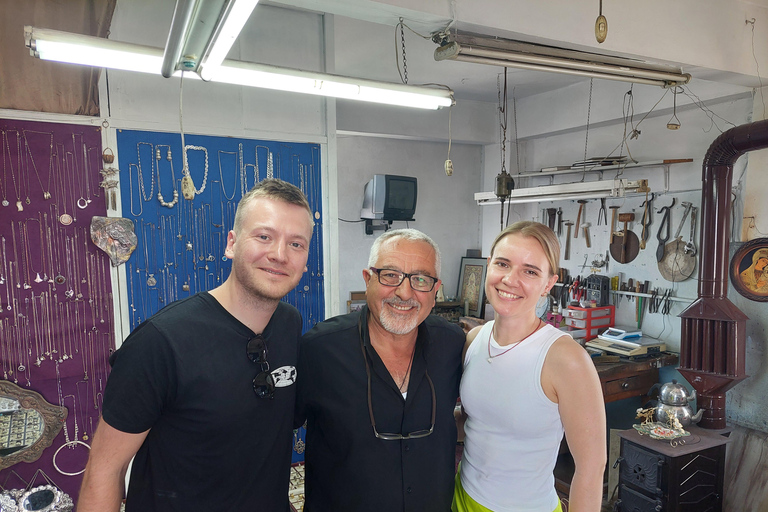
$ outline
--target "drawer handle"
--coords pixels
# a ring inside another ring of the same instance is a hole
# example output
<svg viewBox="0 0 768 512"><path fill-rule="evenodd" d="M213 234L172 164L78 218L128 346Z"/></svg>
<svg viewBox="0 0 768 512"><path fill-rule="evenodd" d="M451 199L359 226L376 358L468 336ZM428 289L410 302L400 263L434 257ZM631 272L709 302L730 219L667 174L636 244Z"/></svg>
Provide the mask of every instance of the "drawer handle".
<svg viewBox="0 0 768 512"><path fill-rule="evenodd" d="M630 386L631 385L627 382L623 382L621 385L621 388L625 390L629 388Z"/></svg>

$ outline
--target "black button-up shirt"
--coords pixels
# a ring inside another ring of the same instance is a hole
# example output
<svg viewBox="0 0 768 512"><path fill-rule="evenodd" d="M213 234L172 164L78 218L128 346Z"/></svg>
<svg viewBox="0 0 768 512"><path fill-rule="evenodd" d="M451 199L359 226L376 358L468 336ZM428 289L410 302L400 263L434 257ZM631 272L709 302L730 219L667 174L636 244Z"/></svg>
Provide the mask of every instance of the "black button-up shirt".
<svg viewBox="0 0 768 512"><path fill-rule="evenodd" d="M464 334L459 327L435 316L429 316L419 327L406 400L367 337L367 307L360 312L336 317L319 324L306 334L301 341L298 367L297 422L307 421L305 485L306 495L305 512L432 512L449 512L454 486L456 428L453 413L458 395ZM431 391L426 376L427 371L434 385L436 394L436 414L434 432L425 438L394 441L375 438L370 419L367 396L367 377L363 356L365 352L371 371L371 400L378 433L407 433L430 429L432 405ZM360 328L365 335L361 349Z"/></svg>

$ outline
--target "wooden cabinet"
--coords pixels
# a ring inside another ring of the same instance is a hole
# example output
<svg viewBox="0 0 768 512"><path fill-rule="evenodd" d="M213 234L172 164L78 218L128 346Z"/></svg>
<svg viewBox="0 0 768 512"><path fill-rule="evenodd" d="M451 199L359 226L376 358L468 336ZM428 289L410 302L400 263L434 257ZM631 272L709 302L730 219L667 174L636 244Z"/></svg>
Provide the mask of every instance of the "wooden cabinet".
<svg viewBox="0 0 768 512"><path fill-rule="evenodd" d="M656 357L633 361L623 361L607 363L595 363L601 383L605 403L627 398L645 395L653 385L658 382L658 369L663 366L669 366L678 364L678 355L663 353Z"/></svg>

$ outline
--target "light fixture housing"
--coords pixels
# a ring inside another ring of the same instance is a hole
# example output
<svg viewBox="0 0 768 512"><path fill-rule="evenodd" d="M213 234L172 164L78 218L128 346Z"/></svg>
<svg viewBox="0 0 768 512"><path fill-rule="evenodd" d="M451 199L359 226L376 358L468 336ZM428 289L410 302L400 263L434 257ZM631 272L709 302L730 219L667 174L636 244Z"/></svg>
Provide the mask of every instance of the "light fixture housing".
<svg viewBox="0 0 768 512"><path fill-rule="evenodd" d="M648 63L635 60L601 55L498 38L469 34L438 33L434 35L432 40L440 46L434 52L435 61L452 60L549 72L667 87L683 85L690 81L691 75L683 73L676 67Z"/></svg>
<svg viewBox="0 0 768 512"><path fill-rule="evenodd" d="M453 105L453 94L449 88L440 89L375 81L245 62L225 60L210 80L215 82L348 99L392 105L435 110ZM163 50L134 44L113 41L102 38L33 27L25 25L25 43L33 56L46 60L156 74L160 75L163 61ZM199 78L195 73L187 73L184 78ZM172 76L179 76L182 72L176 69Z"/></svg>
<svg viewBox="0 0 768 512"><path fill-rule="evenodd" d="M647 179L637 180L616 179L585 182L581 182L516 189L509 191L509 195L504 202L513 204L546 201L601 198L610 197L624 197L628 192L644 193L650 190ZM494 192L478 192L473 195L478 205L482 206L500 204L500 200Z"/></svg>

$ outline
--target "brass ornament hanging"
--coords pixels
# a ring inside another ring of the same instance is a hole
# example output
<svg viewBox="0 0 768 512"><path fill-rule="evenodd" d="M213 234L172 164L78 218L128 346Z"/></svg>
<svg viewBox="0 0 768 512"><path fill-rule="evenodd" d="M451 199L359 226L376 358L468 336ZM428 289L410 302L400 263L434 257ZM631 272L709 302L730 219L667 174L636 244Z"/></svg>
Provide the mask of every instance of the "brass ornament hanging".
<svg viewBox="0 0 768 512"><path fill-rule="evenodd" d="M603 43L606 39L608 30L608 26L607 19L603 16L602 11L602 0L600 0L599 9L599 15L596 20L595 25L595 36L598 43Z"/></svg>

